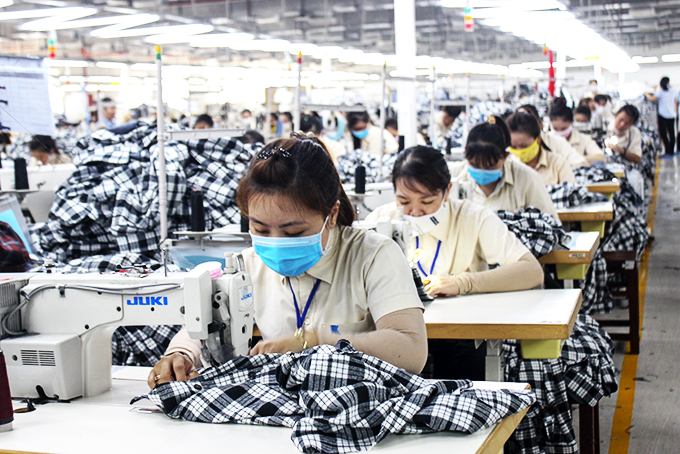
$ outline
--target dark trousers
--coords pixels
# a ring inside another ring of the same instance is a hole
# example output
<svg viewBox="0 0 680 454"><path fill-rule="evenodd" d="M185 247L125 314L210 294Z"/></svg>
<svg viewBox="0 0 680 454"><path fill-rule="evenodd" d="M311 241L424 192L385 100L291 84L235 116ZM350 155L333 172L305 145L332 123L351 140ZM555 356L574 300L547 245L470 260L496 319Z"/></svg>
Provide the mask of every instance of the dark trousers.
<svg viewBox="0 0 680 454"><path fill-rule="evenodd" d="M675 151L676 138L675 133L675 118L668 119L658 115L658 120L659 132L667 155L672 155Z"/></svg>
<svg viewBox="0 0 680 454"><path fill-rule="evenodd" d="M479 348L475 348L474 340L442 340L437 339L428 341L429 350L428 361L422 374L423 378L446 379L468 379L481 381L485 379L485 370L486 342L482 343Z"/></svg>

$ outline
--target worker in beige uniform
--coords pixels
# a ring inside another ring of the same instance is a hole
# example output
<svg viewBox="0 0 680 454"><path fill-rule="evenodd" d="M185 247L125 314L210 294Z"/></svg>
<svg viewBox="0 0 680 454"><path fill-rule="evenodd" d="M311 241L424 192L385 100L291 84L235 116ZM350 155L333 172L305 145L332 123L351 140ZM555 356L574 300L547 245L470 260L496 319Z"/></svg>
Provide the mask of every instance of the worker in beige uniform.
<svg viewBox="0 0 680 454"><path fill-rule="evenodd" d="M557 211L540 176L536 171L514 159L508 159L509 153L507 147L510 141L509 131L500 117L492 116L485 122L481 123L472 129L468 137L468 143L478 142L486 146L466 148L465 161L449 163L452 178L457 181L471 183L472 187L470 198L473 202L483 205L493 211L506 210L515 212L529 206L535 207L550 215L559 223ZM469 167L489 171L490 177L479 178L479 181L472 179L469 172ZM499 178L494 177L500 173Z"/></svg>
<svg viewBox="0 0 680 454"><path fill-rule="evenodd" d="M392 154L398 150L398 143L388 131L372 125L368 113L364 112L351 112L347 115L348 131L345 136L347 152L351 152L360 149L376 155L381 154L381 143L380 136L383 135L384 154Z"/></svg>
<svg viewBox="0 0 680 454"><path fill-rule="evenodd" d="M408 254L412 263L419 271L428 294L450 296L468 293L500 292L532 289L543 282L543 271L536 259L496 215L488 209L467 200L453 200L449 198L452 186L449 170L441 152L429 147L417 146L404 150L398 156L391 174L397 201L378 208L369 218L376 220L383 216L398 217L401 211L412 226L414 233ZM434 374L436 378L480 378L484 375L474 365L484 358L480 352L476 352L472 341L430 342L434 349L441 348L434 360ZM476 177L481 170L470 168L471 176ZM489 265L499 265L490 271ZM452 363L462 363L454 367Z"/></svg>
<svg viewBox="0 0 680 454"><path fill-rule="evenodd" d="M610 127L610 135L604 142L613 152L618 153L626 160L632 163L640 163L642 154L642 139L641 134L638 128L634 126L639 118L639 110L634 106L627 104L617 111L614 121Z"/></svg>
<svg viewBox="0 0 680 454"><path fill-rule="evenodd" d="M414 373L422 371L427 355L427 340L422 307L407 261L400 248L390 239L376 233L352 228L354 211L342 187L338 174L326 148L316 137L297 136L293 138L277 140L265 146L252 161L247 173L240 181L237 196L238 207L248 219L254 248L243 251L246 269L252 277L256 320L263 339L252 348L251 354L296 352L320 344L334 344L345 338L357 349ZM195 377L194 367L201 364L200 343L188 337L186 330L182 330L171 342L164 357L154 367L147 381L152 388L161 383Z"/></svg>
<svg viewBox="0 0 680 454"><path fill-rule="evenodd" d="M542 139L540 127L537 119L531 114L524 112L516 112L507 118L507 126L510 132L511 144L509 150L515 158L537 171L543 180L545 185L553 185L565 182L575 182L574 174L566 160L561 156L551 151Z"/></svg>
<svg viewBox="0 0 680 454"><path fill-rule="evenodd" d="M588 164L595 162L606 162L606 158L604 152L591 137L578 131L572 127L574 116L572 110L567 106L565 98L557 98L553 103L549 113L551 124L551 134L567 140L571 146L580 156L584 157ZM551 143L547 145L553 149Z"/></svg>

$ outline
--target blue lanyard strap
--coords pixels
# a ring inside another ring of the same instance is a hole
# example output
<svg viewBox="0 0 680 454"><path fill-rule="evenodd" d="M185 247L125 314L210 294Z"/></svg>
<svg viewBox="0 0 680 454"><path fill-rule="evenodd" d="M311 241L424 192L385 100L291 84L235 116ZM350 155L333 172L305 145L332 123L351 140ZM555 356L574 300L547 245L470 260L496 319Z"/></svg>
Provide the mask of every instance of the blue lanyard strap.
<svg viewBox="0 0 680 454"><path fill-rule="evenodd" d="M315 283L302 313L300 315L300 311L295 294L293 290L290 278L288 278L289 286L293 297L297 320L297 329L302 328L303 323L306 316L309 308L321 281L318 278Z"/></svg>
<svg viewBox="0 0 680 454"><path fill-rule="evenodd" d="M434 272L435 265L439 255L440 249L442 242L443 241L439 240L434 258L431 267L430 272L429 274L425 272L419 260L417 263L417 265L419 269L425 277L429 276L430 275ZM419 237L416 237L416 250L420 249L419 248Z"/></svg>

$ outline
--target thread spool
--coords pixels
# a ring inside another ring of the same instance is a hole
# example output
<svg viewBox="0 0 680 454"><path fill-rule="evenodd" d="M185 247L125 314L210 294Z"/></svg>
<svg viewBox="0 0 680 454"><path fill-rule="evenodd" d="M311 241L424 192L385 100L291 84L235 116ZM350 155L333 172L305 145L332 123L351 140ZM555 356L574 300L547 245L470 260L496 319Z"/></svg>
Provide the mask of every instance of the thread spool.
<svg viewBox="0 0 680 454"><path fill-rule="evenodd" d="M446 150L445 154L447 155L451 155L452 141L453 140L449 137L447 137L446 140Z"/></svg>
<svg viewBox="0 0 680 454"><path fill-rule="evenodd" d="M241 214L240 225L240 229L241 233L248 233L249 231L249 221L247 217L242 215Z"/></svg>
<svg viewBox="0 0 680 454"><path fill-rule="evenodd" d="M401 136L400 134L399 139L399 146L398 151L403 151L405 148L405 136Z"/></svg>
<svg viewBox="0 0 680 454"><path fill-rule="evenodd" d="M15 190L25 190L29 189L29 184L27 172L26 160L23 158L15 158L14 161Z"/></svg>
<svg viewBox="0 0 680 454"><path fill-rule="evenodd" d="M13 407L11 399L8 376L5 359L2 350L0 350L0 432L4 432L12 430L13 412Z"/></svg>
<svg viewBox="0 0 680 454"><path fill-rule="evenodd" d="M365 194L366 190L366 168L362 165L358 165L355 170L355 194Z"/></svg>
<svg viewBox="0 0 680 454"><path fill-rule="evenodd" d="M191 195L191 220L190 224L192 232L202 232L206 230L206 225L204 208L203 201L203 194L201 190L192 190Z"/></svg>

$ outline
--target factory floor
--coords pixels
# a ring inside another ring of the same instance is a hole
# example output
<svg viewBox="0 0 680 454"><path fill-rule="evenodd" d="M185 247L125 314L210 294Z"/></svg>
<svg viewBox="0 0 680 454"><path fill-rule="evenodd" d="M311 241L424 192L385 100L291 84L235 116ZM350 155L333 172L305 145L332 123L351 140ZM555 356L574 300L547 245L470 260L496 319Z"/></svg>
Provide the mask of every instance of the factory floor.
<svg viewBox="0 0 680 454"><path fill-rule="evenodd" d="M600 401L600 453L605 454L653 454L680 453L680 172L680 156L676 155L673 159L661 160L658 174L656 206L652 205L648 219L655 240L644 256L640 265L640 291L643 307L640 355L627 354L627 342L616 343L615 361L619 377L619 393ZM628 310L618 309L608 316L615 318L626 318Z"/></svg>

